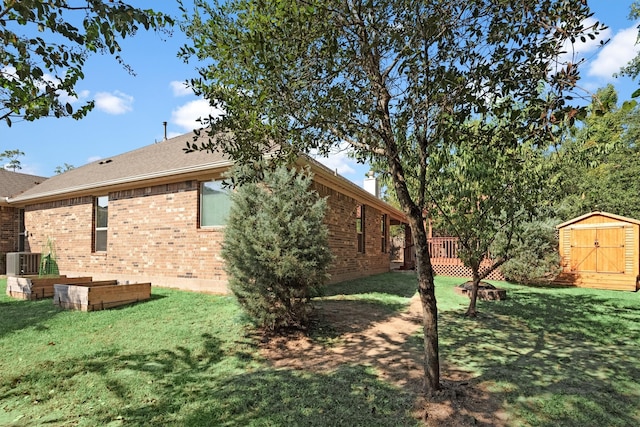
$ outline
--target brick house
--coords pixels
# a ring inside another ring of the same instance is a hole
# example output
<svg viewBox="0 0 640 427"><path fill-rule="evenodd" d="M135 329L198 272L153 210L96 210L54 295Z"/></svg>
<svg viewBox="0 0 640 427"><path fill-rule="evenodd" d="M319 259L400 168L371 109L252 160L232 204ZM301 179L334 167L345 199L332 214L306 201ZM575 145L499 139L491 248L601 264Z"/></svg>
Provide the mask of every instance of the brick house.
<svg viewBox="0 0 640 427"><path fill-rule="evenodd" d="M150 282L155 285L215 293L226 292L226 278L220 253L225 221L225 213L229 206L228 194L221 184L223 174L232 163L219 153L194 152L186 154L183 150L192 137L190 133L113 157L94 162L53 177L8 201L17 209L23 209L30 248L40 248L50 237L55 243L60 274L84 276L89 275L97 280L111 278L133 282ZM314 187L320 195L328 198L326 221L329 229L330 243L335 259L330 271L333 282L390 271L388 226L406 221L405 214L310 158L303 157L298 162L310 165L314 175Z"/></svg>
<svg viewBox="0 0 640 427"><path fill-rule="evenodd" d="M18 195L18 194L35 186L47 178L33 175L14 172L0 168L0 275L6 274L6 253L10 252L29 251L28 243L24 238L24 210L13 206L8 203L9 197Z"/></svg>

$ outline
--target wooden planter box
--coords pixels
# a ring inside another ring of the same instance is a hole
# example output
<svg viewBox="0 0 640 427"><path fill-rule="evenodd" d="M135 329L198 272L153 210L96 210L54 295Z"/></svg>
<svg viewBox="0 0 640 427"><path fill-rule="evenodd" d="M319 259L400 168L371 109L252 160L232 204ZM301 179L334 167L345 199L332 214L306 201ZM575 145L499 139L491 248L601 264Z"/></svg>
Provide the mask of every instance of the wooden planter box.
<svg viewBox="0 0 640 427"><path fill-rule="evenodd" d="M115 281L106 281L81 284L54 284L54 304L62 308L86 311L94 311L106 309L137 302L151 299L151 283L127 284L122 284L118 285Z"/></svg>
<svg viewBox="0 0 640 427"><path fill-rule="evenodd" d="M46 298L50 298L54 296L54 284L74 284L91 282L92 277L76 277L70 278L65 276L55 277L21 276L17 277L9 276L7 282L6 294L15 298L27 300L36 300Z"/></svg>

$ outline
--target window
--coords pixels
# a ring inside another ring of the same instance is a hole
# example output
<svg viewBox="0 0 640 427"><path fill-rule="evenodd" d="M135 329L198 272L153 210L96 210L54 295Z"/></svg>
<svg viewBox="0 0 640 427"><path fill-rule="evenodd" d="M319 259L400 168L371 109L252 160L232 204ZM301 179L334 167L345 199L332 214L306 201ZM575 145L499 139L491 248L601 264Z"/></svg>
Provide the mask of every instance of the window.
<svg viewBox="0 0 640 427"><path fill-rule="evenodd" d="M356 227L358 250L359 253L364 253L365 251L364 239L365 233L365 210L364 205L357 205L356 212Z"/></svg>
<svg viewBox="0 0 640 427"><path fill-rule="evenodd" d="M381 215L381 252L386 254L387 250L388 235L387 222L387 216L388 215L385 214Z"/></svg>
<svg viewBox="0 0 640 427"><path fill-rule="evenodd" d="M102 252L107 250L107 237L108 215L108 196L101 196L95 198L94 215L95 230L94 241L94 252Z"/></svg>
<svg viewBox="0 0 640 427"><path fill-rule="evenodd" d="M27 235L27 231L25 227L25 209L19 209L19 223L18 246L18 251L21 252L25 251L25 242Z"/></svg>
<svg viewBox="0 0 640 427"><path fill-rule="evenodd" d="M227 189L223 188L222 181L217 181L201 182L200 195L200 227L222 226L226 225L227 218L231 205L231 201Z"/></svg>

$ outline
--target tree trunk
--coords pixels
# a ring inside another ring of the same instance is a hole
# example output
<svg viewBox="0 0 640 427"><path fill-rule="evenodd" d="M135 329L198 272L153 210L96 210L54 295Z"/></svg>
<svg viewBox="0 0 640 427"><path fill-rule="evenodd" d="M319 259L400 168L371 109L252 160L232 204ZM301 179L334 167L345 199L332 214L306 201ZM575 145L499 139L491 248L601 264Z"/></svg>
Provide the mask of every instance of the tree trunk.
<svg viewBox="0 0 640 427"><path fill-rule="evenodd" d="M408 215L416 251L416 268L418 284L418 288L423 310L424 368L425 377L424 382L424 391L427 396L431 396L436 391L440 389L438 335L437 312L433 271L431 263L427 238L422 215L417 218L413 215Z"/></svg>
<svg viewBox="0 0 640 427"><path fill-rule="evenodd" d="M479 284L481 279L479 273L478 268L472 268L473 273L472 274L472 289L469 306L465 316L470 317L477 317L476 304Z"/></svg>

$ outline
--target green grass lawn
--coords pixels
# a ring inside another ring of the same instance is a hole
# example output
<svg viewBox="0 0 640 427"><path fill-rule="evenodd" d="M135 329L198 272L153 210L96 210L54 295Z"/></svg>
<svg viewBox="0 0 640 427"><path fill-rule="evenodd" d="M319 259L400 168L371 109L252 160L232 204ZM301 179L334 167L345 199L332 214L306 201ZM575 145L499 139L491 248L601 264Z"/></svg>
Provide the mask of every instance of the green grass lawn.
<svg viewBox="0 0 640 427"><path fill-rule="evenodd" d="M640 293L571 288L537 288L493 282L508 289L508 300L500 302L480 302L480 316L476 319L463 318L460 314L463 310L444 310L440 317L441 358L477 375L477 381L488 383L496 398L502 400L513 425L550 426L625 426L640 425ZM458 283L459 279L439 278L440 285Z"/></svg>
<svg viewBox="0 0 640 427"><path fill-rule="evenodd" d="M417 421L410 416L414 397L382 381L366 366L347 366L325 375L272 368L259 357L246 322L233 298L154 288L151 301L117 309L94 312L61 311L53 306L51 299L36 301L13 300L5 295L6 280L0 280L0 425L33 426L96 425L261 426L339 426L416 425Z"/></svg>
<svg viewBox="0 0 640 427"><path fill-rule="evenodd" d="M414 396L378 379L371 367L351 365L326 374L272 368L260 358L248 325L233 298L154 288L151 301L117 309L89 313L57 310L51 300L19 301L5 296L5 281L0 279L0 425L33 426L157 425L280 426L387 426L420 425L411 415ZM462 316L468 300L452 292L461 279L437 277L437 293L440 316L440 350L444 363L473 373L475 383L487 385L508 414L510 425L554 426L624 426L640 424L640 293L568 289L534 288L500 283L509 291L507 302L479 302L480 317L471 320ZM328 287L325 299L383 306L392 315L405 308L415 291L415 276L393 273ZM411 338L419 348L421 339L419 334Z"/></svg>

